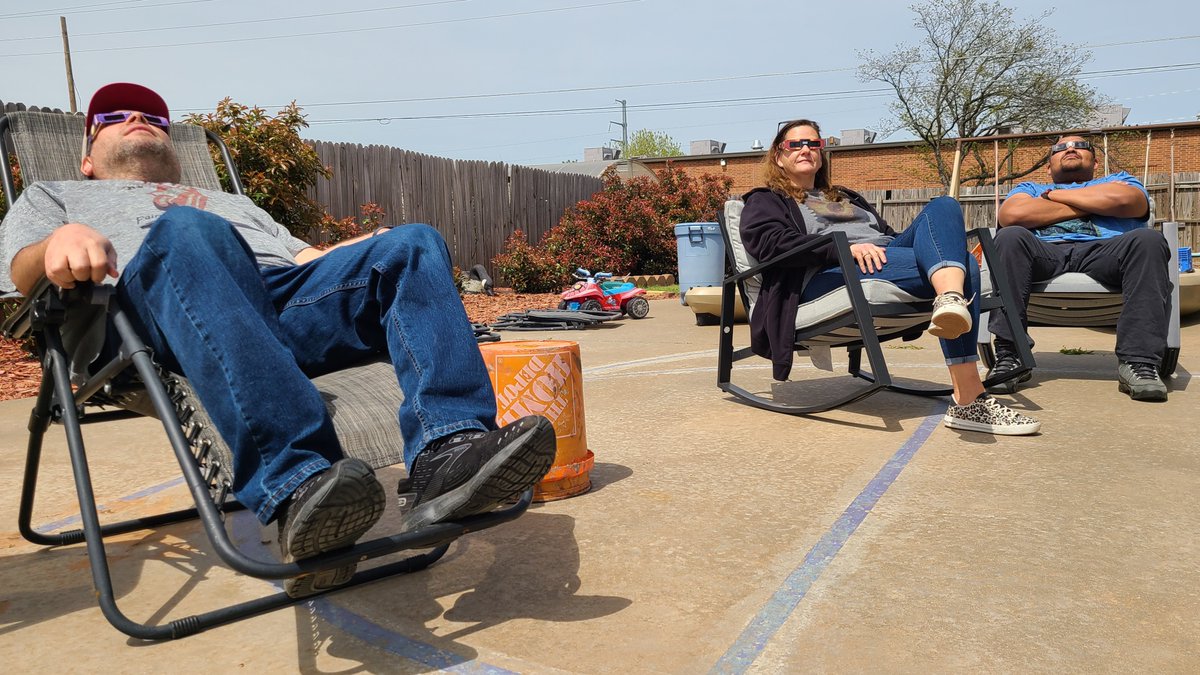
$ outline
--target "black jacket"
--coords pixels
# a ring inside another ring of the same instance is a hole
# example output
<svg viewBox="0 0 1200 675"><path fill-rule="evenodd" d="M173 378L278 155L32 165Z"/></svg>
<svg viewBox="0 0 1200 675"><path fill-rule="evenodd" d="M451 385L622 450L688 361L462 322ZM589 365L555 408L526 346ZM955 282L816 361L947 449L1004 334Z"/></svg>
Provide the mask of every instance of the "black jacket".
<svg viewBox="0 0 1200 675"><path fill-rule="evenodd" d="M828 242L763 272L762 287L750 319L751 347L755 354L770 359L773 364L773 377L780 381L788 379L793 359L796 316L807 271L812 268L822 269L839 264L830 238ZM765 188L757 188L742 196L745 204L740 221L740 233L747 252L761 263L823 235L809 234L801 211L793 197ZM895 232L867 201L857 192L838 186L850 199L853 204L873 214L878 222L880 233L895 236Z"/></svg>

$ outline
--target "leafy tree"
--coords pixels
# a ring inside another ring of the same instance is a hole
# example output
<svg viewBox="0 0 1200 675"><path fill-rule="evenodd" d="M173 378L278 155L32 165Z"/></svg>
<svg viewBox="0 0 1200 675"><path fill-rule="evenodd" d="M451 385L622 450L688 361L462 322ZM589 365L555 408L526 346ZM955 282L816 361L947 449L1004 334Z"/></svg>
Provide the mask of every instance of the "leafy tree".
<svg viewBox="0 0 1200 675"><path fill-rule="evenodd" d="M928 0L911 8L915 13L914 26L923 34L919 46L899 45L895 51L881 55L873 51L861 52L860 79L880 81L892 87L897 97L890 107L895 119L885 124L887 133L903 128L923 140L930 150L927 159L944 185L949 185L952 172L952 155L943 140L1006 133L1013 130L1040 131L1080 127L1102 101L1095 91L1076 80L1091 52L1060 42L1048 19L1051 9L1020 24L1010 7L984 0ZM989 167L991 143L986 149L972 143L963 151L973 153L977 164L964 179L988 183L995 175L995 167ZM1010 161L1018 143L1008 143L1000 163L1002 181L1015 179L1043 166L1044 160L1027 169Z"/></svg>
<svg viewBox="0 0 1200 675"><path fill-rule="evenodd" d="M320 176L328 178L332 173L322 165L315 150L300 138L299 130L308 126L304 116L294 102L283 108L272 118L262 108L243 105L226 98L219 103L214 113L188 115L186 121L200 125L220 135L228 146L237 166L246 194L258 205L297 236L304 237L318 227L324 214L324 208L306 194ZM214 149L214 156L223 184L229 185L223 164Z"/></svg>
<svg viewBox="0 0 1200 675"><path fill-rule="evenodd" d="M623 155L629 157L664 157L677 156L683 154L680 145L665 132L657 132L647 129L641 129L633 132L629 140L629 151Z"/></svg>

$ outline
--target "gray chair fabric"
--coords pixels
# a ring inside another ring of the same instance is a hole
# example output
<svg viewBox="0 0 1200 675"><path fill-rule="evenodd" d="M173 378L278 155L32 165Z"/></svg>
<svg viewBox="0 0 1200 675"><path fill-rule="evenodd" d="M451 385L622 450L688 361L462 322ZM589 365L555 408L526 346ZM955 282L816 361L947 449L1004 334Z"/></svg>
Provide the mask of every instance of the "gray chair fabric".
<svg viewBox="0 0 1200 675"><path fill-rule="evenodd" d="M79 169L83 147L84 125L83 116L40 112L11 112L7 114L9 121L9 131L25 184L42 181L85 180Z"/></svg>
<svg viewBox="0 0 1200 675"><path fill-rule="evenodd" d="M381 357L350 368L317 377L312 380L326 404L344 455L361 459L377 469L402 463L404 447L398 425L397 410L403 398L391 363ZM213 482L231 484L232 477L228 471L232 464L231 451L215 429L187 380L179 375L167 375L168 388L175 394L176 409L180 413L186 437L199 457L202 446L214 456L219 478ZM112 402L122 408L151 417L158 417L144 388L138 387L114 395Z"/></svg>
<svg viewBox="0 0 1200 675"><path fill-rule="evenodd" d="M85 180L79 170L84 144L84 117L80 115L23 111L8 113L11 137L25 184L41 181ZM182 172L181 184L220 191L221 187L209 153L205 132L202 127L184 123L172 123L170 134L180 160Z"/></svg>

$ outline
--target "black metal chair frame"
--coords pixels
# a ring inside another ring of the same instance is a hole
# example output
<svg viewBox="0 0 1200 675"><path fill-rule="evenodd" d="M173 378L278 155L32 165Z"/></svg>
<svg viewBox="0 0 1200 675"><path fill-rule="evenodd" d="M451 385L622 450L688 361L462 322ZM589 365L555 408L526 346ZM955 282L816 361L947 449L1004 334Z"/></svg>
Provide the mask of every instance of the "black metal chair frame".
<svg viewBox="0 0 1200 675"><path fill-rule="evenodd" d="M261 579L285 579L413 549L433 549L356 573L348 583L324 593L338 591L392 575L420 570L438 561L457 537L515 519L528 509L533 492L528 489L513 506L451 522L437 523L417 530L357 543L351 548L290 563L265 562L243 553L231 540L224 524L224 514L245 508L212 485L220 466L208 452L209 444L198 438L200 426L189 424L190 408L180 409L179 379L155 365L151 354L114 298L115 287L83 285L64 292L43 279L1 327L5 338L33 339L44 371L28 426L30 431L19 511L19 531L26 540L39 545L60 546L85 542L100 609L113 627L134 638L149 640L180 638L220 625L311 599L314 595L295 599L284 592L153 625L140 623L127 617L117 605L103 541L106 537L199 518L218 556L235 571ZM145 388L174 452L196 507L106 524L100 523L80 425L137 415L121 408L85 414L86 408L113 406L114 377L128 377L131 368ZM53 423L61 424L65 432L83 528L56 532L40 532L31 525L44 436ZM121 339L120 352L73 392L61 330L71 313L98 303L107 304L107 319ZM9 119L0 116L0 164L6 198L12 203L16 197L5 137ZM227 148L214 133L206 134L220 149L235 192L242 195L242 186Z"/></svg>
<svg viewBox="0 0 1200 675"><path fill-rule="evenodd" d="M726 252L727 274L723 281L718 354L717 384L720 389L753 406L775 412L796 415L807 415L831 410L863 399L884 389L917 396L948 396L953 390L945 387L929 388L912 387L895 383L887 366L880 343L898 338L907 341L918 338L928 326L928 321L881 335L875 326L874 317L932 313L932 302L908 303L869 303L859 283L846 283L851 308L850 312L797 332L795 349L799 352L807 350L804 342L839 328L857 327L861 339L838 345L848 350L848 371L852 377L864 380L865 384L847 393L808 405L780 403L751 392L731 382L734 363L755 356L749 347L734 350L733 337L735 295L739 295L749 316L750 306L745 281L804 252L825 244L827 240L815 240L739 272L723 210L718 216ZM979 298L981 312L996 308L1004 311L1008 321L1019 326L1018 316L1009 299L1016 296L1007 274L992 267L993 288L1007 289L997 295ZM843 279L858 281L858 275L845 232L831 232ZM1036 365L1026 345L1021 352L1023 368L986 380L985 385L990 386L1019 376ZM993 258L995 253L990 233L984 230L970 230L967 237L979 239L984 255ZM862 354L865 349L870 370L862 369Z"/></svg>

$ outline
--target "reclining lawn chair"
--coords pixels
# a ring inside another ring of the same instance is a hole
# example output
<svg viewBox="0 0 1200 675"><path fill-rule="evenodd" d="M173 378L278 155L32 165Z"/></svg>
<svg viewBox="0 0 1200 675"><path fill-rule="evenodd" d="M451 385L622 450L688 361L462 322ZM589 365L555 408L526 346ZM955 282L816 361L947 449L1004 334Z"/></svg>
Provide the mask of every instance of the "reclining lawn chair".
<svg viewBox="0 0 1200 675"><path fill-rule="evenodd" d="M1115 327L1123 306L1121 288L1103 285L1086 274L1071 272L1034 285L1027 310L1027 318L1031 325L1071 327ZM1159 371L1165 379L1176 371L1181 345L1179 264L1174 254L1178 249L1178 222L1164 222L1161 229L1172 255L1168 262L1170 280L1172 285L1167 346ZM978 349L982 361L990 368L994 365L995 356L986 316L981 316L981 329L978 334ZM1153 204L1145 226L1153 227ZM1013 335L1022 335L1025 331L1014 331Z"/></svg>
<svg viewBox="0 0 1200 675"><path fill-rule="evenodd" d="M232 454L214 429L184 377L159 368L115 301L113 285L89 286L62 292L44 279L2 327L5 337L34 339L43 367L43 379L29 423L30 434L19 514L19 532L32 543L54 546L86 542L93 579L103 613L116 628L137 639L181 638L213 626L298 602L284 592L152 626L127 618L116 605L103 538L199 517L218 556L237 572L265 579L285 579L412 549L432 549L359 572L339 590L390 575L423 569L439 559L457 536L514 519L526 510L532 499L532 490L504 509L359 543L352 548L291 563L265 562L246 555L233 544L224 524L224 514L242 508L230 495ZM79 424L129 416L132 412L160 418L197 508L104 525L100 524ZM381 359L315 378L346 454L360 458L377 468L401 463L403 447L394 414L402 398L391 363ZM9 160L9 132L25 181L83 179L77 168L83 132L82 116L24 112L0 116L0 158L6 199L12 204L16 197ZM64 426L84 528L47 534L33 529L31 521L43 437L52 422ZM243 190L227 149L217 136L193 125L173 124L170 130L184 169L182 183L220 190L205 138L220 148L235 193ZM104 330L107 321L123 340L120 355L85 379L77 378L72 392L72 365L87 348L92 329ZM108 409L97 413L83 411L96 408Z"/></svg>
<svg viewBox="0 0 1200 675"><path fill-rule="evenodd" d="M733 363L754 356L749 347L735 350L733 344L735 286L751 317L761 288L761 272L828 241L813 241L760 264L747 253L740 234L741 201L729 200L719 217L729 265L733 271L723 282L718 362L718 387L753 406L789 414L809 414L830 410L862 399L884 389L921 396L948 396L953 390L947 387L923 388L895 384L887 367L880 343L896 339L907 341L920 337L929 325L934 297L922 298L906 293L889 281L873 278L845 285L798 307L794 351L818 361L827 360L829 348L847 348L850 376L866 381L861 387L817 401L801 404L779 402L751 392L731 382ZM1001 294L989 291L977 297L981 310L1002 309L1011 322L1019 322L1010 300L1014 293ZM856 269L845 233L831 232L844 279L857 279ZM996 377L991 385L1019 376L1035 364L1027 348L1021 354L1025 368ZM989 232L976 230L967 235L979 238L985 256L995 254ZM995 283L996 288L1010 288L1007 278L1000 272ZM870 370L862 370L862 353L865 349Z"/></svg>

